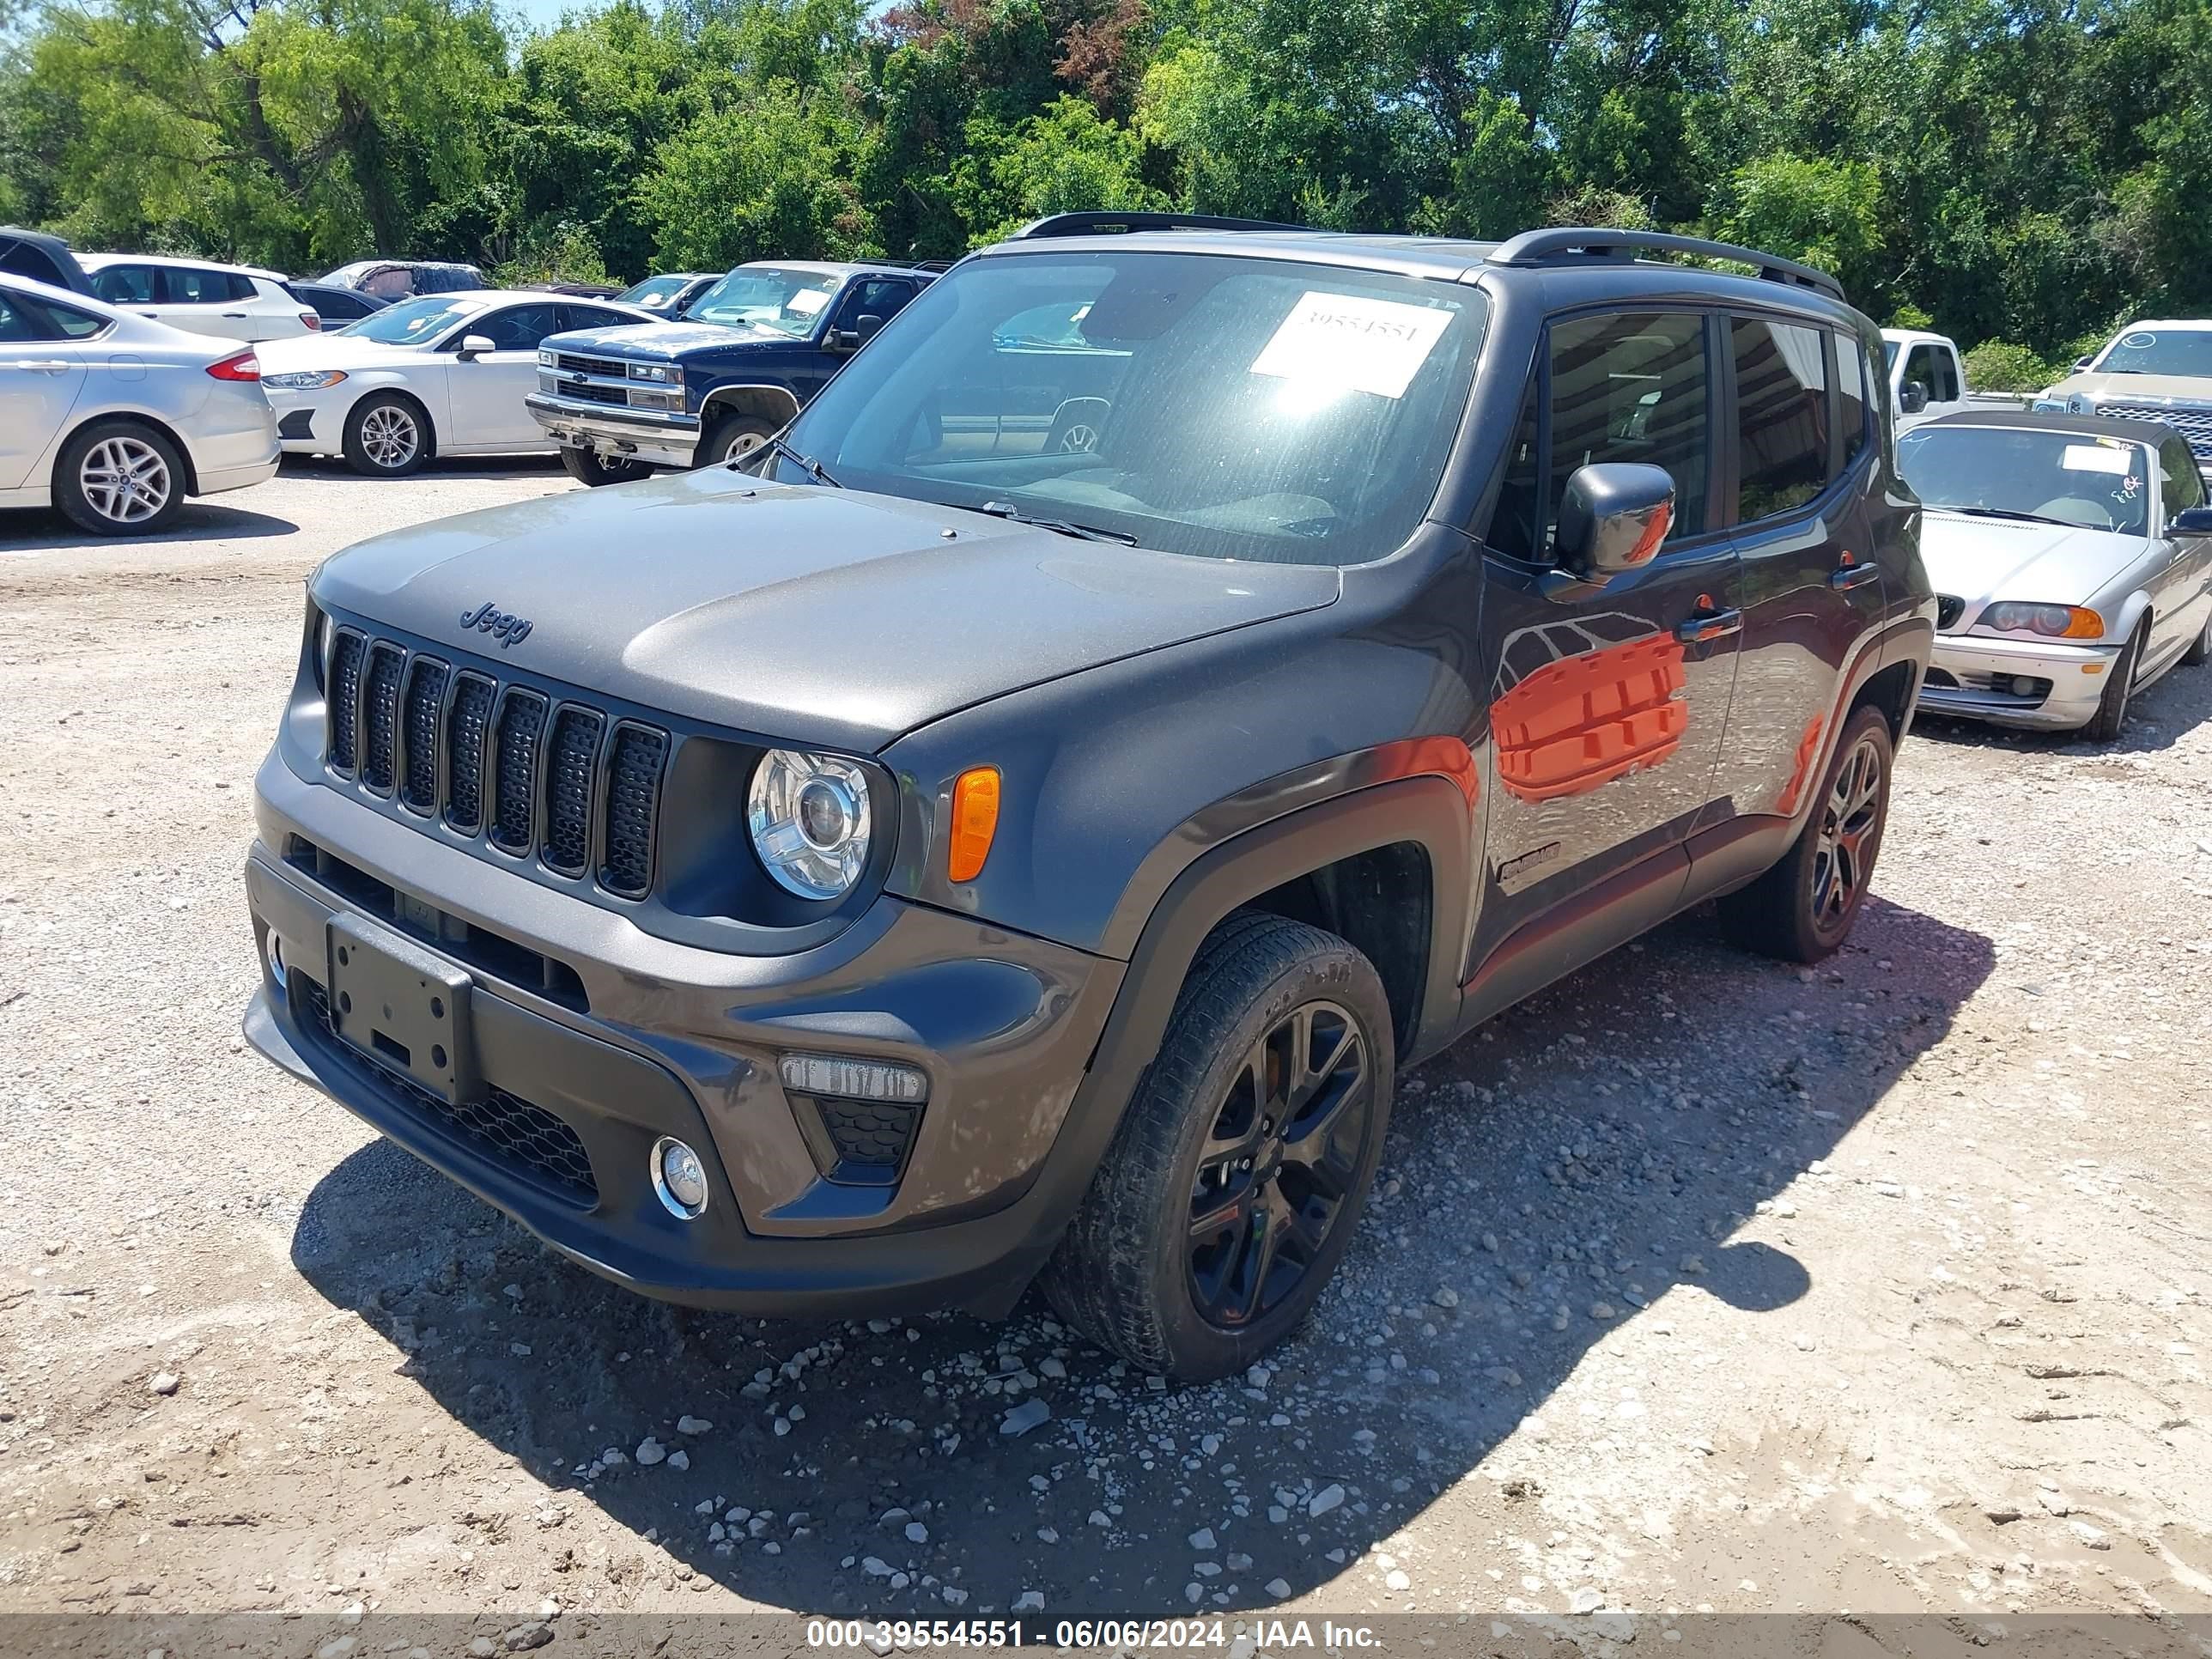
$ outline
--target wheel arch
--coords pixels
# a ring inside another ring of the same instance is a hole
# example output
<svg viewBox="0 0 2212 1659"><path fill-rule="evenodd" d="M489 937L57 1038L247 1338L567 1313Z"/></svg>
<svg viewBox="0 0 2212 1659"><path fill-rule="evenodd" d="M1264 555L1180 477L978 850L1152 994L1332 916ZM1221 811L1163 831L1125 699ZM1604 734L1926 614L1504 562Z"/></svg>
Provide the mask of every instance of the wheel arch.
<svg viewBox="0 0 2212 1659"><path fill-rule="evenodd" d="M436 459L440 447L440 436L435 419L426 399L412 387L398 380L375 381L368 386L347 405L341 421L341 442L366 404L377 398L388 397L400 399L413 406L422 424L425 441L424 461Z"/></svg>
<svg viewBox="0 0 2212 1659"><path fill-rule="evenodd" d="M148 429L164 438L179 455L185 473L183 495L198 495L197 463L189 443L173 425L147 411L136 408L106 408L86 416L70 425L53 447L53 475L58 479L60 459L66 450L85 430L103 422L116 422Z"/></svg>
<svg viewBox="0 0 2212 1659"><path fill-rule="evenodd" d="M769 420L779 429L799 414L799 399L786 387L769 383L733 383L713 388L702 401L701 408L702 435L719 414L732 412Z"/></svg>

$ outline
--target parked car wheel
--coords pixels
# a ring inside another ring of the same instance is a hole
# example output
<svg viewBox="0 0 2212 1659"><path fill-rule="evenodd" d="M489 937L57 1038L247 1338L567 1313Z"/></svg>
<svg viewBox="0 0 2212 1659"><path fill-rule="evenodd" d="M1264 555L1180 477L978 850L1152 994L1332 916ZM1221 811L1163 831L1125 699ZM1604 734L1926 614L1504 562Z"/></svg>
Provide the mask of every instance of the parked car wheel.
<svg viewBox="0 0 2212 1659"><path fill-rule="evenodd" d="M595 488L633 481L649 476L653 469L646 463L630 459L608 460L593 450L564 446L560 452L562 465L570 477L585 484Z"/></svg>
<svg viewBox="0 0 2212 1659"><path fill-rule="evenodd" d="M2097 742L2114 742L2120 737L2148 635L2150 619L2147 617L2141 621L2108 672L2109 678L2096 712L2083 729L2084 735Z"/></svg>
<svg viewBox="0 0 2212 1659"><path fill-rule="evenodd" d="M1862 706L1845 722L1807 822L1782 860L1752 883L1719 901L1723 930L1739 945L1781 959L1808 963L1822 960L1843 945L1869 890L1884 831L1890 794L1893 742L1887 716L1877 707Z"/></svg>
<svg viewBox="0 0 2212 1659"><path fill-rule="evenodd" d="M715 419L708 428L697 452L696 464L700 466L730 462L759 447L779 428L773 423L761 417L730 413Z"/></svg>
<svg viewBox="0 0 2212 1659"><path fill-rule="evenodd" d="M1394 1039L1387 1000L1372 964L1344 939L1307 925L1251 912L1231 917L1201 947L1180 993L1162 1043L1042 1282L1050 1300L1078 1329L1132 1364L1192 1382L1242 1370L1305 1318L1349 1243L1382 1152L1393 1087Z"/></svg>
<svg viewBox="0 0 2212 1659"><path fill-rule="evenodd" d="M52 486L54 502L72 522L86 531L102 535L143 534L160 528L172 518L185 495L185 470L175 445L158 431L134 422L112 419L94 421L71 435L57 458Z"/></svg>
<svg viewBox="0 0 2212 1659"><path fill-rule="evenodd" d="M360 399L349 412L343 430L343 446L345 459L356 471L372 477L401 477L417 471L428 459L434 442L430 422L422 406L411 398L396 392L378 392Z"/></svg>
<svg viewBox="0 0 2212 1659"><path fill-rule="evenodd" d="M2180 660L2184 665L2201 665L2212 658L2212 613L2208 613L2207 619Z"/></svg>

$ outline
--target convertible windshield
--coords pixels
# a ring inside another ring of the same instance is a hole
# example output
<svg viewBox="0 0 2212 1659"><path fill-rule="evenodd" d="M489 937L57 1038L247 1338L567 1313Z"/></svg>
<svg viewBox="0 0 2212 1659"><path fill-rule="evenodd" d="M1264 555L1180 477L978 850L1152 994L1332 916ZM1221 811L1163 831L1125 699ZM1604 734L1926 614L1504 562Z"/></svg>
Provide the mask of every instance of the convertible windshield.
<svg viewBox="0 0 2212 1659"><path fill-rule="evenodd" d="M2116 374L2137 374L2212 378L2212 329L2140 329L2125 331L2112 343L2094 366L2094 372Z"/></svg>
<svg viewBox="0 0 2212 1659"><path fill-rule="evenodd" d="M701 296L686 313L686 320L727 325L753 325L795 337L807 335L838 288L840 278L835 274L748 265L732 271Z"/></svg>
<svg viewBox="0 0 2212 1659"><path fill-rule="evenodd" d="M891 324L896 343L862 351L805 411L787 434L791 450L823 464L842 484L951 506L1068 526L1171 552L1285 562L1342 565L1380 557L1404 542L1431 503L1455 435L1487 319L1480 295L1455 283L1231 255L1115 252L994 256L969 262L929 287ZM809 475L787 456L773 464L777 478L803 483Z"/></svg>
<svg viewBox="0 0 2212 1659"><path fill-rule="evenodd" d="M2146 534L2149 495L2145 449L2141 445L2110 437L2077 435L2065 431L1923 424L1898 438L1898 459L1903 477L1926 507L2031 521L2042 520L2136 535ZM2010 556L1991 544L1991 557Z"/></svg>
<svg viewBox="0 0 2212 1659"><path fill-rule="evenodd" d="M450 298L429 298L400 302L362 318L334 332L392 345L425 344L439 337L454 323L482 308L475 303L459 302Z"/></svg>

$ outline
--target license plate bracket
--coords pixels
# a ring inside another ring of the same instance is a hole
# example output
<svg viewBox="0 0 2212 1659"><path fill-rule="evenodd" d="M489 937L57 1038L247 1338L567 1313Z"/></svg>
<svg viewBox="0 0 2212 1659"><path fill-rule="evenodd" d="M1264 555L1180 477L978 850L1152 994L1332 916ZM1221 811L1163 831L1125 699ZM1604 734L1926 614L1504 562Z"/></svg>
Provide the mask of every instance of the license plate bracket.
<svg viewBox="0 0 2212 1659"><path fill-rule="evenodd" d="M383 1066L403 1074L451 1104L481 1099L485 1092L473 1049L469 999L472 981L466 971L391 929L358 915L341 915L331 918L327 933L329 1002L340 1038Z"/></svg>

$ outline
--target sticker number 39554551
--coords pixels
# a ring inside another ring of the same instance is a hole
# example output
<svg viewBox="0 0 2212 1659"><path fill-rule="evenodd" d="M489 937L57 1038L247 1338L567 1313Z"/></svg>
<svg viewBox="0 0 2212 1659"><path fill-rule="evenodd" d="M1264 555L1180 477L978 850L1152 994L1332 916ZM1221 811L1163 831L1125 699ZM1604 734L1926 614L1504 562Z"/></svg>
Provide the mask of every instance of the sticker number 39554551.
<svg viewBox="0 0 2212 1659"><path fill-rule="evenodd" d="M1251 373L1321 384L1334 389L1360 391L1394 399L1401 398L1455 314L1451 310L1354 295L1308 290L1304 294L1251 364Z"/></svg>

